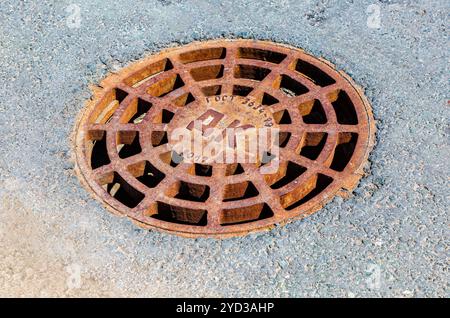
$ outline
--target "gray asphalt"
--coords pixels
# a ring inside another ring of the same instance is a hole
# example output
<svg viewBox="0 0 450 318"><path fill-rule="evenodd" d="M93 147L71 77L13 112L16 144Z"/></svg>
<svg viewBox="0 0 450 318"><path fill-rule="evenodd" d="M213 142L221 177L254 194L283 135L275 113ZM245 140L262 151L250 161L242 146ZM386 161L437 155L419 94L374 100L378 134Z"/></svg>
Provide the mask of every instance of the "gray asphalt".
<svg viewBox="0 0 450 318"><path fill-rule="evenodd" d="M0 296L139 296L148 297L259 296L400 297L449 296L449 132L449 1L354 1L350 0L272 1L128 1L113 2L86 0L60 1L23 1L1 0L0 8ZM77 114L90 94L89 85L96 83L109 72L160 49L197 40L222 37L267 39L300 47L318 56L323 56L351 75L364 89L372 104L377 124L377 143L370 157L369 172L348 200L337 198L315 215L269 232L219 241L211 239L189 239L138 229L128 221L111 215L83 189L73 172L69 137ZM380 28L374 28L367 7L372 4L378 5L381 15ZM80 8L80 27L70 19L75 13L72 3Z"/></svg>

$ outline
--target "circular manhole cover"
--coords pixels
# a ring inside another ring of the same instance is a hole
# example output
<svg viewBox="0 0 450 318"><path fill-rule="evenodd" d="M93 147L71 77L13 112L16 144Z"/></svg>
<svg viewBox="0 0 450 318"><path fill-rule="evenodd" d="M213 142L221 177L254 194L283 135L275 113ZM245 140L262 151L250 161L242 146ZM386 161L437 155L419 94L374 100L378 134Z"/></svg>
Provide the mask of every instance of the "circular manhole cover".
<svg viewBox="0 0 450 318"><path fill-rule="evenodd" d="M138 62L104 79L83 111L76 127L75 149L78 174L88 189L114 213L129 217L141 226L188 236L210 236L221 237L246 234L253 231L271 228L275 225L306 216L316 211L332 198L354 188L362 175L364 165L374 140L374 123L369 103L348 76L335 70L331 63L316 58L299 49L269 42L245 40L223 40L197 43L167 50Z"/></svg>

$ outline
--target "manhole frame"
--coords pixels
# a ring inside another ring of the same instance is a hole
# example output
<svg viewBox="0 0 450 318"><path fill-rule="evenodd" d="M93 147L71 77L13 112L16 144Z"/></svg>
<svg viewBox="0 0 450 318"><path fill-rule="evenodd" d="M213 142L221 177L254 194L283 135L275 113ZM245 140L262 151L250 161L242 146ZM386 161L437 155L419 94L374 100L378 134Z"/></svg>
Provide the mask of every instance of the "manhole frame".
<svg viewBox="0 0 450 318"><path fill-rule="evenodd" d="M344 197L348 197L352 190L357 187L360 180L364 175L364 167L368 161L369 155L374 146L376 129L371 106L362 89L345 73L341 70L337 70L334 64L320 57L316 57L302 49L286 44L276 43L268 41L241 39L217 39L219 40L199 41L192 42L186 45L182 45L165 49L126 66L116 73L109 74L100 82L100 86L91 86L92 97L80 111L77 117L72 134L72 143L75 165L75 172L82 184L95 199L100 201L107 210L118 216L126 216L139 226L146 229L150 229L186 237L208 237L221 238L241 236L254 232L270 230L278 225L282 225L308 216L319 210L329 202L337 195ZM90 168L84 160L84 152L80 146L84 141L84 135L79 133L79 128L86 119L107 90L115 87L116 81L125 77L141 67L171 54L176 51L181 52L198 49L198 46L220 46L226 42L233 42L242 45L267 45L271 47L277 47L286 50L292 50L319 61L328 67L330 71L343 78L353 90L353 100L358 100L364 108L367 124L367 133L365 146L356 149L352 156L353 163L357 162L352 171L345 176L345 182L333 183L329 185L320 196L320 200L313 200L313 204L301 213L283 219L276 222L271 221L266 223L261 220L239 225L239 230L233 231L204 233L190 231L200 227L187 225L170 224L170 228L154 224L144 223L130 215L126 215L97 193L98 189L90 183L82 170ZM259 225L255 226L257 221Z"/></svg>

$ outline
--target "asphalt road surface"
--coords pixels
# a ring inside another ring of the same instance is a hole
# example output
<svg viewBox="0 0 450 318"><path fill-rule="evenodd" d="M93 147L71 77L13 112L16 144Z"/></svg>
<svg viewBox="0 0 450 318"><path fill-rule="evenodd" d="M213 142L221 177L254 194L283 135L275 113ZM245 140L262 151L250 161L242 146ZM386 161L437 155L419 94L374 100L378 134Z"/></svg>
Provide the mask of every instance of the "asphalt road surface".
<svg viewBox="0 0 450 318"><path fill-rule="evenodd" d="M351 0L205 1L153 1L125 0L121 2L84 0L58 1L25 1L1 0L0 8L0 296L132 296L155 297L197 296L338 297L391 296L401 297L448 296L449 190L449 18L449 1L355 1ZM70 137L75 118L90 95L89 85L98 83L106 74L163 48L197 40L214 38L250 38L271 40L300 47L315 55L324 57L352 76L370 98L377 123L377 141L364 177L350 199L336 198L313 216L267 232L226 240L190 239L138 229L129 221L111 215L81 187L73 171Z"/></svg>

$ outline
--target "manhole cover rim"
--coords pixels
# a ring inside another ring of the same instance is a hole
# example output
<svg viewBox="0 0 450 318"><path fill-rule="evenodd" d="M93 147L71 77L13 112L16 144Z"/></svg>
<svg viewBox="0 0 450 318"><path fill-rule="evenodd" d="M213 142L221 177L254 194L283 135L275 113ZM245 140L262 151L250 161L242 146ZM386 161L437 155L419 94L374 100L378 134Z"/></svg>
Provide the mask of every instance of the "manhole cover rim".
<svg viewBox="0 0 450 318"><path fill-rule="evenodd" d="M72 134L73 146L75 158L75 171L82 184L95 199L100 201L104 207L114 214L120 216L126 216L139 226L145 228L188 237L212 237L221 238L245 235L252 232L268 230L295 220L301 219L319 210L337 195L344 196L355 188L364 174L364 166L375 143L376 128L371 106L362 89L345 73L336 69L335 65L325 59L316 57L299 48L287 44L258 40L236 39L219 39L206 41L197 41L184 45L165 49L126 66L116 73L111 73L100 82L100 86L92 86L92 97L81 110L78 115ZM222 226L221 231L207 232L204 227L174 223L161 220L153 219L151 223L145 222L131 215L121 212L121 208L113 197L103 197L97 194L103 190L97 183L89 181L89 175L90 167L84 159L84 150L85 130L81 128L95 106L108 90L115 88L117 83L145 65L175 53L178 54L196 49L200 46L204 48L220 46L226 46L227 43L237 43L241 46L245 45L264 48L271 47L279 52L293 53L298 56L302 56L307 61L311 60L322 63L329 73L333 73L345 80L347 88L346 92L352 94L352 101L359 102L364 110L366 130L362 130L362 137L366 142L364 146L355 149L351 159L352 165L352 171L345 170L341 179L337 182L333 181L319 197L304 204L301 213L295 213L291 211L291 216L277 214L270 218L234 225Z"/></svg>

